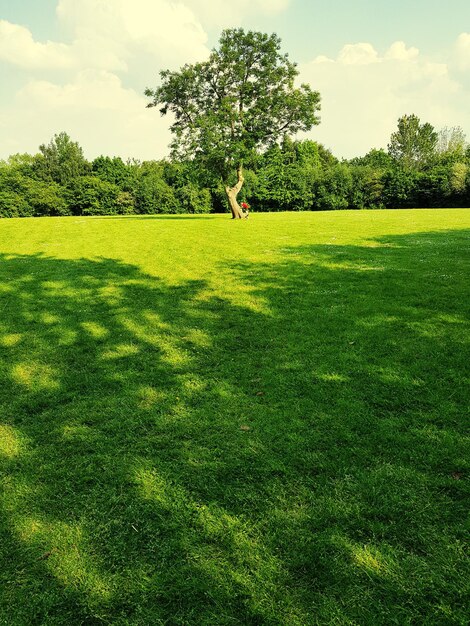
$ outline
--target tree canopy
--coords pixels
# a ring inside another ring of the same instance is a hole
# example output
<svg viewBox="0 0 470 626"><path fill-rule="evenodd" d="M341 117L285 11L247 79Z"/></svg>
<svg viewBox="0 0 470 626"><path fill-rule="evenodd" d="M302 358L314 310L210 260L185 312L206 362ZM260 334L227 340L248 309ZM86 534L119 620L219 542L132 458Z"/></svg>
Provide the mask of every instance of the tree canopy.
<svg viewBox="0 0 470 626"><path fill-rule="evenodd" d="M49 177L56 182L62 184L66 184L78 176L86 172L87 166L82 149L77 142L72 141L67 133L63 132L55 135L47 145L43 144L38 147L43 156L43 161L42 163L45 175Z"/></svg>
<svg viewBox="0 0 470 626"><path fill-rule="evenodd" d="M432 125L428 123L421 124L419 119L415 114L402 116L398 121L398 128L396 132L392 134L388 148L389 154L403 165L406 169L418 169L428 164L434 156L438 142L438 134Z"/></svg>
<svg viewBox="0 0 470 626"><path fill-rule="evenodd" d="M178 71L165 70L160 72L161 84L155 89L147 89L145 93L150 98L149 107L159 106L162 114L172 113L175 117L170 129L173 133L172 152L174 157L195 159L207 170L222 178L234 219L245 216L236 199L244 181L243 166L257 151L274 143L283 136L310 129L319 122L320 95L305 84L295 87L294 82L298 74L296 64L290 61L287 54L281 53L281 42L278 36L238 29L223 30L219 43L219 48L212 51L207 61L184 66ZM235 186L231 184L235 171L237 175Z"/></svg>

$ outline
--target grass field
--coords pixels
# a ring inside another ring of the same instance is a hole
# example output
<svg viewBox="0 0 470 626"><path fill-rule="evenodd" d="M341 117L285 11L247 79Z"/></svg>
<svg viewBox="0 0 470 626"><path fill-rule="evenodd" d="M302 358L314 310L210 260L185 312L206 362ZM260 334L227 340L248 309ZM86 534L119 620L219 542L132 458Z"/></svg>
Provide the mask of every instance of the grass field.
<svg viewBox="0 0 470 626"><path fill-rule="evenodd" d="M470 573L466 556L469 460L468 431L470 308L469 250L470 210L407 210L255 215L247 221L232 222L227 216L204 216L22 219L0 221L0 625L234 625L395 624L466 624Z"/></svg>

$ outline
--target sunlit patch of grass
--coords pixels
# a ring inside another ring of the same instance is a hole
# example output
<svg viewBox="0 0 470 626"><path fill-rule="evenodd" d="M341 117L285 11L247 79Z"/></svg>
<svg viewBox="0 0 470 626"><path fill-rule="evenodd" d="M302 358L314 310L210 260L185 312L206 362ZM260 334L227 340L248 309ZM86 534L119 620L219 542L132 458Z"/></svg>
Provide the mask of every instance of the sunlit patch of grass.
<svg viewBox="0 0 470 626"><path fill-rule="evenodd" d="M165 505L171 506L172 498L169 496L166 481L155 471L150 470L143 468L139 468L135 474L135 480L139 490L143 498ZM184 492L180 489L175 501L184 500Z"/></svg>
<svg viewBox="0 0 470 626"><path fill-rule="evenodd" d="M60 320L60 318L56 315L50 312L45 312L41 314L41 318L40 319L43 324L50 325L57 324Z"/></svg>
<svg viewBox="0 0 470 626"><path fill-rule="evenodd" d="M31 362L21 363L15 364L12 368L11 375L13 380L20 385L32 391L52 391L57 390L60 386L58 379L58 373L56 369L50 365L33 361Z"/></svg>
<svg viewBox="0 0 470 626"><path fill-rule="evenodd" d="M389 573L389 567L379 550L370 546L360 546L352 544L347 545L347 546L351 553L353 561L357 566L365 571L383 576Z"/></svg>
<svg viewBox="0 0 470 626"><path fill-rule="evenodd" d="M123 327L131 331L138 339L159 349L163 358L169 365L177 367L182 366L189 363L190 359L189 353L177 345L177 341L171 334L162 332L162 327L155 329L151 332L143 325L126 318L122 320Z"/></svg>
<svg viewBox="0 0 470 626"><path fill-rule="evenodd" d="M90 334L91 337L95 339L103 339L109 336L109 331L100 324L92 321L82 322L82 326L85 331Z"/></svg>
<svg viewBox="0 0 470 626"><path fill-rule="evenodd" d="M191 328L187 332L183 339L186 340L195 346L201 348L209 348L211 345L211 340L207 333L203 332L201 329L197 329Z"/></svg>
<svg viewBox="0 0 470 626"><path fill-rule="evenodd" d="M348 381L347 377L341 374L333 372L328 372L330 373L315 373L315 377L319 379L324 381L331 382L343 383Z"/></svg>
<svg viewBox="0 0 470 626"><path fill-rule="evenodd" d="M121 303L123 298L122 293L122 289L114 284L109 284L104 287L100 287L97 295L109 304L112 305L117 305Z"/></svg>
<svg viewBox="0 0 470 626"><path fill-rule="evenodd" d="M12 459L20 455L23 449L24 445L23 441L14 428L5 424L0 424L0 455L2 455L8 459Z"/></svg>
<svg viewBox="0 0 470 626"><path fill-rule="evenodd" d="M9 333L0 337L0 345L4 347L13 347L17 345L21 342L23 335L20 333Z"/></svg>
<svg viewBox="0 0 470 626"><path fill-rule="evenodd" d="M57 580L61 582L65 589L76 589L82 591L93 601L105 602L109 600L113 591L113 577L99 572L96 566L96 555L92 554L83 530L79 523L69 524L62 522L54 522L33 518L22 518L18 521L16 530L22 541L35 546L40 553L37 557L47 563L47 568Z"/></svg>
<svg viewBox="0 0 470 626"><path fill-rule="evenodd" d="M150 410L157 405L165 398L165 394L158 390L153 387L147 385L143 385L138 388L136 393L137 399L138 407L144 410Z"/></svg>
<svg viewBox="0 0 470 626"><path fill-rule="evenodd" d="M56 333L56 338L58 345L63 346L71 346L77 342L78 335L78 331L72 329L60 327Z"/></svg>
<svg viewBox="0 0 470 626"><path fill-rule="evenodd" d="M94 438L96 434L92 428L85 424L66 424L62 429L62 435L65 440L89 440Z"/></svg>
<svg viewBox="0 0 470 626"><path fill-rule="evenodd" d="M103 359L110 360L118 359L136 355L139 351L139 347L137 345L129 344L119 344L103 352L102 357Z"/></svg>
<svg viewBox="0 0 470 626"><path fill-rule="evenodd" d="M328 269L337 270L349 270L361 272L371 272L384 271L386 267L382 266L376 266L364 264L359 264L344 262L337 263L329 262L324 261L318 264Z"/></svg>

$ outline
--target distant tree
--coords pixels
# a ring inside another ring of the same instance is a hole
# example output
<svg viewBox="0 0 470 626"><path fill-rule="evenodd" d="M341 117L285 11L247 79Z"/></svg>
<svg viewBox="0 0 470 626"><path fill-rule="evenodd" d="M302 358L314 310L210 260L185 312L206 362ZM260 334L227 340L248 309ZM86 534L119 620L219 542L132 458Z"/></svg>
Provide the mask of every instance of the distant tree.
<svg viewBox="0 0 470 626"><path fill-rule="evenodd" d="M174 137L172 144L173 156L197 159L211 172L215 173L222 179L233 218L246 217L236 199L244 183L243 167L256 150L268 146L284 135L310 129L319 122L317 115L321 96L304 83L298 88L293 87L298 71L286 54L280 54L280 37L239 29L229 29L222 32L218 49L213 51L207 61L185 66L174 72L167 70L160 73L161 85L155 89L147 89L145 93L151 100L148 107L161 105L160 111L163 115L171 111L176 117L171 127Z"/></svg>
<svg viewBox="0 0 470 626"><path fill-rule="evenodd" d="M367 165L349 165L352 176L352 185L350 199L350 208L358 209L371 208L383 208L383 203L382 196L384 188L384 170Z"/></svg>
<svg viewBox="0 0 470 626"><path fill-rule="evenodd" d="M459 126L450 127L446 126L440 130L438 134L437 151L440 156L449 156L454 161L463 161L465 157L465 153L467 146L466 136L464 130Z"/></svg>
<svg viewBox="0 0 470 626"><path fill-rule="evenodd" d="M26 159L24 154L19 158L11 157L4 166L0 168L0 216L7 217L16 217L62 215L67 214L67 206L63 195L64 189L58 184L52 181L46 181L35 178L29 174L29 165L34 158Z"/></svg>
<svg viewBox="0 0 470 626"><path fill-rule="evenodd" d="M449 173L447 168L438 165L423 171L414 172L414 182L412 192L410 195L410 206L419 207L445 207L449 205L450 197L452 192Z"/></svg>
<svg viewBox="0 0 470 626"><path fill-rule="evenodd" d="M99 156L92 161L91 168L92 174L98 177L102 180L117 185L123 192L134 193L136 188L141 164L137 161L129 160L125 162L119 157L115 157Z"/></svg>
<svg viewBox="0 0 470 626"><path fill-rule="evenodd" d="M43 157L41 167L44 176L62 185L66 185L79 176L87 173L89 166L83 155L83 151L77 142L72 141L67 133L63 132L55 135L48 145L43 144L38 148Z"/></svg>
<svg viewBox="0 0 470 626"><path fill-rule="evenodd" d="M20 193L15 192L8 189L0 188L0 218L23 217L32 216L32 210L25 197Z"/></svg>
<svg viewBox="0 0 470 626"><path fill-rule="evenodd" d="M126 165L120 157L116 157L112 158L107 156L100 156L95 158L91 164L91 169L92 173L100 178L100 179L110 183L115 184L121 187L125 184L128 174Z"/></svg>
<svg viewBox="0 0 470 626"><path fill-rule="evenodd" d="M117 186L101 179L95 176L80 176L71 181L67 188L66 194L69 208L74 215L107 215L128 212L119 208L118 198L120 191Z"/></svg>
<svg viewBox="0 0 470 626"><path fill-rule="evenodd" d="M346 163L339 163L339 164L319 172L313 186L313 206L318 210L336 210L350 208L353 179L351 169Z"/></svg>
<svg viewBox="0 0 470 626"><path fill-rule="evenodd" d="M450 186L453 192L460 194L465 191L469 171L469 167L466 163L458 161L452 164L450 171Z"/></svg>
<svg viewBox="0 0 470 626"><path fill-rule="evenodd" d="M204 186L203 178L197 170L191 161L180 162L170 161L163 161L163 179L175 192L176 197L184 212L191 213L207 213L213 210L211 193L208 187Z"/></svg>
<svg viewBox="0 0 470 626"><path fill-rule="evenodd" d="M394 160L389 153L382 149L371 149L367 154L362 157L355 157L348 162L352 165L369 166L384 171L390 169L394 164Z"/></svg>
<svg viewBox="0 0 470 626"><path fill-rule="evenodd" d="M163 176L164 172L164 167L163 163L152 161L142 163L139 173L139 178L136 190L136 212L144 214L171 213L182 213L182 208L176 197L174 189L166 183Z"/></svg>
<svg viewBox="0 0 470 626"><path fill-rule="evenodd" d="M212 209L212 203L210 191L206 188L201 189L192 183L187 183L187 184L177 188L175 192L175 195L182 209L186 213L209 213Z"/></svg>
<svg viewBox="0 0 470 626"><path fill-rule="evenodd" d="M389 154L401 165L406 169L419 169L431 162L435 154L438 141L438 135L431 124L427 123L421 124L419 119L415 114L402 116L398 121L398 130L392 134L388 148Z"/></svg>
<svg viewBox="0 0 470 626"><path fill-rule="evenodd" d="M310 166L316 165L315 160L317 159L313 156L313 152L317 154L319 159L318 164L324 168L329 168L339 163L339 160L333 154L330 149L326 148L323 144L309 140L304 140L296 143L299 157L302 161L308 160ZM305 151L310 157L304 158Z"/></svg>
<svg viewBox="0 0 470 626"><path fill-rule="evenodd" d="M50 181L46 182L33 179L28 179L28 184L24 194L25 198L32 210L32 215L37 216L61 216L70 214L65 197L65 191L63 187L57 183Z"/></svg>
<svg viewBox="0 0 470 626"><path fill-rule="evenodd" d="M420 206L415 203L414 196L414 192L416 181L417 172L397 167L389 170L385 174L383 179L384 187L382 197L382 201L386 208L402 208L416 206Z"/></svg>
<svg viewBox="0 0 470 626"><path fill-rule="evenodd" d="M313 201L312 188L313 179L312 171L321 167L317 146L313 142L301 149L301 142L294 142L288 137L284 137L280 146L276 144L263 153L262 164L257 173L257 184L255 193L256 205L258 209L271 211L300 210L311 210Z"/></svg>
<svg viewBox="0 0 470 626"><path fill-rule="evenodd" d="M42 155L36 155L34 156L27 153L18 153L10 156L7 160L2 162L3 166L12 170L15 170L23 176L28 176L33 178L37 177L38 163L42 159Z"/></svg>

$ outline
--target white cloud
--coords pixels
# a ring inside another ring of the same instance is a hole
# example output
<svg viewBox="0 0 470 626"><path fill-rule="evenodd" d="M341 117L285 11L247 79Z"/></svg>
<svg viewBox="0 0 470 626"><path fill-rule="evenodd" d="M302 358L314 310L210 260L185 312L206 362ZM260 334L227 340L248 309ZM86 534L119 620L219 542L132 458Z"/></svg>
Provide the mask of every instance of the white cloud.
<svg viewBox="0 0 470 626"><path fill-rule="evenodd" d="M464 72L470 70L470 33L461 33L458 38L455 46L454 57L454 64L458 70Z"/></svg>
<svg viewBox="0 0 470 626"><path fill-rule="evenodd" d="M82 0L78 3L74 0L58 0L57 15L62 24L67 27L72 37L77 41L93 42L96 49L109 50L128 64L130 59L144 63L150 59L169 65L176 65L204 58L208 53L207 44L207 36L200 22L193 11L184 3L175 3L170 0ZM89 65L93 61L90 54Z"/></svg>
<svg viewBox="0 0 470 626"><path fill-rule="evenodd" d="M49 81L35 80L28 82L17 95L14 104L4 111L0 121L0 135L8 130L9 138L6 142L6 155L26 151L35 153L41 143L47 142L56 132L65 131L83 147L88 159L102 154L119 155L124 158L137 156L142 159L162 158L166 153L170 138L167 119L162 119L154 109L146 109L146 99L131 89L125 88L117 75L101 70L85 70L78 73L73 81L60 86Z"/></svg>
<svg viewBox="0 0 470 626"><path fill-rule="evenodd" d="M395 60L404 61L415 59L419 56L419 50L414 47L407 48L405 42L401 41L395 41L385 53L385 59L391 59Z"/></svg>
<svg viewBox="0 0 470 626"><path fill-rule="evenodd" d="M59 0L57 14L64 27L68 28L72 42L68 44L49 41L45 43L35 41L30 29L4 20L0 21L0 59L29 70L52 70L96 68L118 71L126 71L131 63L137 66L151 62L165 65L175 65L205 58L208 53L206 33L191 9L182 4L176 4L168 0L81 0L80 4L74 0Z"/></svg>
<svg viewBox="0 0 470 626"><path fill-rule="evenodd" d="M461 125L469 133L467 108L470 97L462 85L452 76L446 63L437 63L422 56L416 48L406 46L404 42L397 41L381 56L371 44L363 43L345 45L334 60L318 56L311 62L299 66L301 80L310 84L322 94L322 123L311 132L311 136L331 148L336 155L347 157L357 156L365 153L373 147L386 147L391 134L395 129L398 118L405 113L415 113L424 121L428 121L438 128L447 125Z"/></svg>
<svg viewBox="0 0 470 626"><path fill-rule="evenodd" d="M4 20L0 20L0 59L25 68L36 69L50 68L59 69L70 68L74 66L74 60L70 50L69 46L61 43L48 42L44 43L35 42L31 33L27 28Z"/></svg>
<svg viewBox="0 0 470 626"><path fill-rule="evenodd" d="M324 55L318 55L311 63L312 64L329 63L333 63L336 62L332 59Z"/></svg>
<svg viewBox="0 0 470 626"><path fill-rule="evenodd" d="M338 62L345 65L367 65L378 61L378 54L371 44L367 43L359 43L357 44L348 44L343 47L338 56Z"/></svg>
<svg viewBox="0 0 470 626"><path fill-rule="evenodd" d="M146 109L147 100L142 94L146 85L156 82L158 70L207 57L209 51L206 45L207 35L192 10L184 4L166 0L58 0L57 14L61 27L70 43L38 42L27 28L7 22L0 22L0 60L27 70L25 81L13 104L0 107L0 158L19 151L35 152L39 144L49 140L53 134L64 130L81 144L89 158L104 153L143 158L158 158L167 154L170 138L168 130L169 119L162 119L155 109Z"/></svg>
<svg viewBox="0 0 470 626"><path fill-rule="evenodd" d="M266 15L275 15L287 9L292 0L237 0L233 3L226 0L184 0L184 4L193 9L196 14L201 16L202 21L210 27L225 28L237 26L243 23L244 19L253 15L259 14Z"/></svg>

